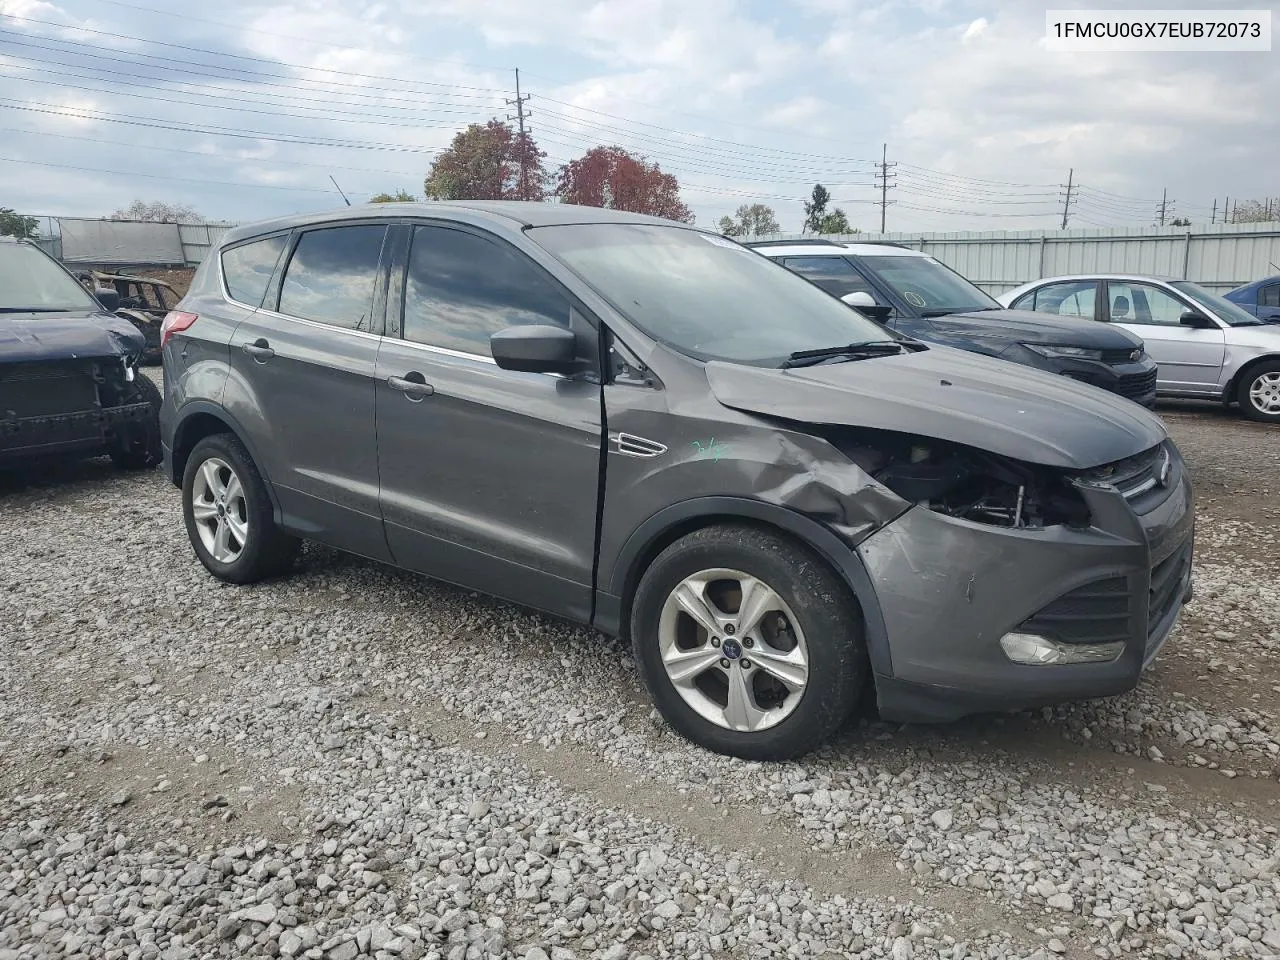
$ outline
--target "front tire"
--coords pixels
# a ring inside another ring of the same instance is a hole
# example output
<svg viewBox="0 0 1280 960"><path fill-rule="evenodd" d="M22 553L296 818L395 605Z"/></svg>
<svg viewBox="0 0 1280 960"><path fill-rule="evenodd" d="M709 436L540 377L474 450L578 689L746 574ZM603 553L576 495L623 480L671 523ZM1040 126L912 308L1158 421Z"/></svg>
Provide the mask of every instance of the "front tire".
<svg viewBox="0 0 1280 960"><path fill-rule="evenodd" d="M1267 360L1249 370L1239 383L1237 397L1242 412L1249 418L1259 422L1280 423L1280 360Z"/></svg>
<svg viewBox="0 0 1280 960"><path fill-rule="evenodd" d="M109 452L112 460L116 467L127 470L140 470L154 468L162 459L159 424L159 412L162 402L162 396L158 387L148 377L138 374L131 385L129 403L147 403L151 406L144 421L126 424L119 441Z"/></svg>
<svg viewBox="0 0 1280 960"><path fill-rule="evenodd" d="M685 536L662 551L645 572L634 596L630 626L635 656L648 691L663 718L685 738L716 752L751 760L783 761L808 752L836 731L854 711L866 674L867 659L861 615L847 587L821 559L789 538L763 528L743 525L716 525Z"/></svg>
<svg viewBox="0 0 1280 960"><path fill-rule="evenodd" d="M184 522L196 555L211 574L228 583L245 584L284 574L291 569L300 545L298 539L281 531L274 522L273 510L266 484L244 446L233 434L215 434L199 441L186 461L182 486Z"/></svg>

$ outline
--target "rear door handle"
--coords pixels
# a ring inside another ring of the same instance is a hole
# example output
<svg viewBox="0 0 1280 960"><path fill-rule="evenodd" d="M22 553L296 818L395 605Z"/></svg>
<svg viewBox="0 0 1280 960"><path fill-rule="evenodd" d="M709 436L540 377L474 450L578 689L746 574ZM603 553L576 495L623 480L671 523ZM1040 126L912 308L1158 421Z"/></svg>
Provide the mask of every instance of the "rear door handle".
<svg viewBox="0 0 1280 960"><path fill-rule="evenodd" d="M425 382L425 378L417 372L411 372L405 378L392 376L387 379L388 386L401 392L411 401L418 402L434 393L433 386Z"/></svg>
<svg viewBox="0 0 1280 960"><path fill-rule="evenodd" d="M254 358L258 363L263 363L275 356L275 352L270 346L267 340L261 338L254 342L242 344L242 348L245 353Z"/></svg>

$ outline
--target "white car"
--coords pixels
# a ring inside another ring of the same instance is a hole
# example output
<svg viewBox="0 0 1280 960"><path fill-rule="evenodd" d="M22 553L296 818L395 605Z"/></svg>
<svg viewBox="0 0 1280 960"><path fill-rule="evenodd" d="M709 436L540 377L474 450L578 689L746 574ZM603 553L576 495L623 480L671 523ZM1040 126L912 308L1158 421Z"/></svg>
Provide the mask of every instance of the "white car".
<svg viewBox="0 0 1280 960"><path fill-rule="evenodd" d="M1086 318L1123 327L1143 338L1148 353L1158 364L1157 395L1162 398L1209 399L1239 404L1243 414L1257 421L1280 423L1280 325L1264 323L1237 305L1189 281L1131 274L1083 274L1039 279L1025 284L996 298L1004 307Z"/></svg>

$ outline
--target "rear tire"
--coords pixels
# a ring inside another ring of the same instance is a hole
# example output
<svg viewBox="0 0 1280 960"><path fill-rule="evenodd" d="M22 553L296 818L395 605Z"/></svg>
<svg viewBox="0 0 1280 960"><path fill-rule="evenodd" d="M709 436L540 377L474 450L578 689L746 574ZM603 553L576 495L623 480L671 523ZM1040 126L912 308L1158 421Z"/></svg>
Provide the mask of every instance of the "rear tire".
<svg viewBox="0 0 1280 960"><path fill-rule="evenodd" d="M750 760L783 761L810 751L837 730L856 708L868 670L862 616L848 588L827 564L802 545L768 529L745 525L717 525L688 534L662 551L645 572L634 595L630 625L635 657L649 694L663 717L683 737L716 752Z"/></svg>
<svg viewBox="0 0 1280 960"><path fill-rule="evenodd" d="M1245 416L1256 421L1270 423L1280 423L1280 359L1273 359L1262 362L1250 369L1240 381L1237 390L1237 399L1240 407Z"/></svg>
<svg viewBox="0 0 1280 960"><path fill-rule="evenodd" d="M198 442L187 459L182 483L184 523L196 555L213 576L230 583L245 584L289 573L298 552L301 541L276 527L273 508L266 484L242 443L233 434L213 434Z"/></svg>

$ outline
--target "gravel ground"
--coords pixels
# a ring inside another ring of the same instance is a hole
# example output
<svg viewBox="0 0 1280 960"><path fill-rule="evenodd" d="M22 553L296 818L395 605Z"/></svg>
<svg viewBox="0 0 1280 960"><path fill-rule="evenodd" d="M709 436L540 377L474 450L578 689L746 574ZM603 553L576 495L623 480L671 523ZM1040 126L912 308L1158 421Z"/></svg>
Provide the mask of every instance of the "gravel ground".
<svg viewBox="0 0 1280 960"><path fill-rule="evenodd" d="M668 733L649 708L627 651L601 637L465 592L311 546L291 580L245 588L221 587L201 570L184 538L177 492L157 474L125 475L98 461L0 481L0 960L70 956L139 960L215 957L531 958L1004 957L1280 957L1280 497L1280 432L1184 405L1164 412L1202 487L1195 602L1143 684L1127 697L938 727L902 727L863 717L828 747L796 764L760 765L708 755Z"/></svg>

